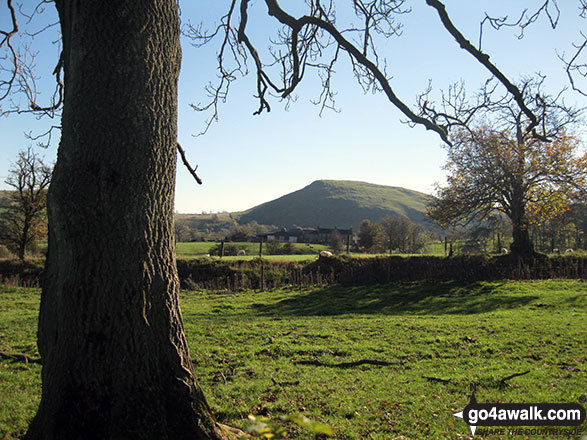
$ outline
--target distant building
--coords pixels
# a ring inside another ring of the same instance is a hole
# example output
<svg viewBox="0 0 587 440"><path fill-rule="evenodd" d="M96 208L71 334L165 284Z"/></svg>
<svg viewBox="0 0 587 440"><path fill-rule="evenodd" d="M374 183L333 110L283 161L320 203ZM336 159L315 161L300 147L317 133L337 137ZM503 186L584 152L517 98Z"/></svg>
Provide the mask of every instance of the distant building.
<svg viewBox="0 0 587 440"><path fill-rule="evenodd" d="M295 228L291 230L284 229L266 234L259 235L258 238L267 241L273 241L299 243L324 244L329 244L335 231L341 236L343 243L346 243L349 238L352 240L353 234L352 228L348 229L328 228L316 227L318 228Z"/></svg>

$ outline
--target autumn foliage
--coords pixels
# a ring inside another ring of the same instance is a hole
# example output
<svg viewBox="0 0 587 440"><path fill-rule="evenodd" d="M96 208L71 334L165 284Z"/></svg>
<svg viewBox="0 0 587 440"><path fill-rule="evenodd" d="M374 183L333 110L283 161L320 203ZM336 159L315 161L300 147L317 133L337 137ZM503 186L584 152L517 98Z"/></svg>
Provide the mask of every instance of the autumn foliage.
<svg viewBox="0 0 587 440"><path fill-rule="evenodd" d="M437 187L437 197L431 201L428 214L443 226L470 223L477 220L487 220L498 211L511 220L514 232L513 251L517 250L521 253L532 252L527 230L530 224L548 221L564 212L573 200L580 197L587 185L587 154L580 155L581 145L578 138L563 132L555 138L547 140L536 139L519 128L516 133L508 130L493 130L486 125L473 130L460 129L452 137L452 145L448 147L448 162L446 168L449 174L447 187Z"/></svg>

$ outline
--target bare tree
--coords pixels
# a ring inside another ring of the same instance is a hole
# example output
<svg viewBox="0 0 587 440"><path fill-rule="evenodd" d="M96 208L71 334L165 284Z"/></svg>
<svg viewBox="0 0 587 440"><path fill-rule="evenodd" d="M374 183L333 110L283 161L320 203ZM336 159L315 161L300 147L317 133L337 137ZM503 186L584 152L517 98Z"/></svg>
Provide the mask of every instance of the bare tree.
<svg viewBox="0 0 587 440"><path fill-rule="evenodd" d="M395 248L401 253L416 253L420 251L425 247L429 240L427 235L423 227L402 216L396 217L387 217L381 220L381 224L386 234L386 242L390 255Z"/></svg>
<svg viewBox="0 0 587 440"><path fill-rule="evenodd" d="M18 159L9 172L9 176L5 182L14 189L10 195L12 200L10 205L0 218L1 237L3 242L11 249L15 251L20 259L24 260L27 250L34 242L46 233L46 195L51 177L51 168L44 164L31 148L19 153Z"/></svg>
<svg viewBox="0 0 587 440"><path fill-rule="evenodd" d="M329 246L335 254L339 254L343 252L345 248L345 244L343 241L342 235L340 233L337 229L334 229L329 238L328 243Z"/></svg>

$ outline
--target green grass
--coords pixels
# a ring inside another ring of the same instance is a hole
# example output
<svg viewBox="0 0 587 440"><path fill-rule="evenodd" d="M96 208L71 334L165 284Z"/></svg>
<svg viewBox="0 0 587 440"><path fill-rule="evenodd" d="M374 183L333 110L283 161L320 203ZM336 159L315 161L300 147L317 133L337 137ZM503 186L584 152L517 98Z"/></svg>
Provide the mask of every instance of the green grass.
<svg viewBox="0 0 587 440"><path fill-rule="evenodd" d="M178 258L187 259L198 258L209 253L211 249L218 245L220 242L180 242L176 244L176 253ZM318 255L320 251L328 249L329 246L313 244L311 248L305 244L300 243L295 245L304 255L294 255L290 256L286 255L267 255L267 251L266 244L264 244L264 258L270 258L274 259L298 261L309 260ZM236 246L239 250L242 249L246 251L247 257L245 258L239 257L239 259L249 259L256 258L259 253L259 243L249 242L226 242L226 245Z"/></svg>
<svg viewBox="0 0 587 440"><path fill-rule="evenodd" d="M29 420L34 414L39 403L41 386L40 377L41 366L37 364L28 364L0 359L0 439L7 439L20 438L25 432ZM38 357L36 345L36 332L39 301L39 290L0 286L0 352L26 354L33 357Z"/></svg>
<svg viewBox="0 0 587 440"><path fill-rule="evenodd" d="M271 261L294 262L298 262L302 263L315 261L318 257L317 253L312 255L263 255L263 259ZM252 255L242 257L234 256L227 256L222 258L221 260L226 261L230 261L241 260L250 261L258 258L258 256ZM216 260L221 259L218 257L212 257Z"/></svg>
<svg viewBox="0 0 587 440"><path fill-rule="evenodd" d="M336 439L463 439L471 437L467 424L451 415L466 406L473 385L479 402L576 402L587 393L587 329L587 285L581 280L561 280L522 282L487 282L465 285L453 283L415 283L353 288L331 287L296 291L250 292L234 294L182 292L182 309L188 339L200 382L219 421L243 428L249 414L273 417L298 413L333 426ZM0 438L9 439L22 435L33 412L40 392L39 366L1 360L0 365ZM0 351L25 353L35 357L34 332L39 291L11 288L0 288ZM309 438L305 432L289 426L291 439ZM530 373L501 383L502 378L525 371ZM425 376L451 381L445 383L423 378Z"/></svg>

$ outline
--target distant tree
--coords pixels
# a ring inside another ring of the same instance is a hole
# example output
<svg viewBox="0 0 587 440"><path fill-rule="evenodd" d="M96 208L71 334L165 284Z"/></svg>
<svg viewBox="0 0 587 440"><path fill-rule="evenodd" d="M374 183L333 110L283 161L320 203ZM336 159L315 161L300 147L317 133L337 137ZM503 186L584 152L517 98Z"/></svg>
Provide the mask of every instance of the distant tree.
<svg viewBox="0 0 587 440"><path fill-rule="evenodd" d="M265 248L267 254L272 255L277 255L281 253L281 248L282 246L279 241L274 239L267 242Z"/></svg>
<svg viewBox="0 0 587 440"><path fill-rule="evenodd" d="M246 224L246 225L250 230L253 235L257 236L268 233L269 231L277 229L277 227L259 224L256 220L254 220Z"/></svg>
<svg viewBox="0 0 587 440"><path fill-rule="evenodd" d="M225 243L224 246L223 252L223 256L237 256L239 249L236 245L230 244ZM215 256L222 256L222 246L220 243L215 245L209 249L209 254Z"/></svg>
<svg viewBox="0 0 587 440"><path fill-rule="evenodd" d="M529 226L531 222L545 221L558 215L568 207L571 195L576 191L585 191L587 180L587 154L581 155L581 144L578 138L568 133L568 129L578 121L579 111L568 108L545 96L535 100L536 112L540 117L541 135L527 131L527 121L524 113L509 102L494 103L484 114L486 119L473 128L462 128L454 131L451 137L451 144L446 147L448 154L448 187L437 187L437 196L431 200L427 213L443 226L450 224L467 224L476 220L485 220L498 210L511 220L513 240L510 249L515 255L532 256L535 252L529 236ZM540 96L538 82L526 82L523 89L527 95Z"/></svg>
<svg viewBox="0 0 587 440"><path fill-rule="evenodd" d="M510 241L509 237L512 235L512 228L510 220L502 214L490 216L486 225L489 230L490 237L492 242L492 251L496 253L502 253L503 249L507 247L507 245Z"/></svg>
<svg viewBox="0 0 587 440"><path fill-rule="evenodd" d="M587 204L583 203L574 203L564 215L568 218L569 224L572 225L574 238L573 239L574 245L576 249L587 249Z"/></svg>
<svg viewBox="0 0 587 440"><path fill-rule="evenodd" d="M20 152L17 161L9 171L9 175L5 182L15 190L10 193L11 205L5 210L0 218L0 228L2 241L23 261L27 251L37 240L46 235L46 199L47 191L51 178L51 168L44 164L32 149L28 149Z"/></svg>
<svg viewBox="0 0 587 440"><path fill-rule="evenodd" d="M238 225L233 228L233 229L230 235L230 240L236 242L241 242L248 241L252 233L251 229L247 226L242 225Z"/></svg>
<svg viewBox="0 0 587 440"><path fill-rule="evenodd" d="M420 251L426 246L429 241L429 237L423 227L403 216L397 217L386 217L380 222L385 232L386 240L385 246L391 254L393 250L397 250L401 253L416 253Z"/></svg>
<svg viewBox="0 0 587 440"><path fill-rule="evenodd" d="M422 226L415 223L411 222L410 234L408 244L406 249L406 253L419 253L429 244L430 240L430 235Z"/></svg>
<svg viewBox="0 0 587 440"><path fill-rule="evenodd" d="M175 237L177 242L186 242L191 241L192 237L192 231L185 222L181 220L176 218L174 224L175 233Z"/></svg>
<svg viewBox="0 0 587 440"><path fill-rule="evenodd" d="M283 255L293 255L299 253L299 251L295 244L289 241L285 243L281 247L278 253L282 254Z"/></svg>
<svg viewBox="0 0 587 440"><path fill-rule="evenodd" d="M586 249L585 237L587 237L587 204L575 203L570 206L569 210L556 217L549 220L549 221L534 225L531 230L532 235L541 250L548 252L552 252L554 248L563 249L571 248L576 249Z"/></svg>
<svg viewBox="0 0 587 440"><path fill-rule="evenodd" d="M405 253L407 249L407 245L409 241L412 228L412 223L405 217L387 217L382 220L382 225L386 233L387 245L390 255L395 248L401 253Z"/></svg>
<svg viewBox="0 0 587 440"><path fill-rule="evenodd" d="M358 233L358 242L359 248L367 252L373 253L384 252L385 250L385 232L381 224L364 219L361 224Z"/></svg>
<svg viewBox="0 0 587 440"><path fill-rule="evenodd" d="M481 225L469 231L466 238L460 248L460 253L471 254L483 254L487 253L487 241L490 236L492 231L490 227Z"/></svg>
<svg viewBox="0 0 587 440"><path fill-rule="evenodd" d="M329 246L335 254L339 254L343 252L345 248L345 244L343 240L342 236L339 231L335 229L330 235L329 242Z"/></svg>

